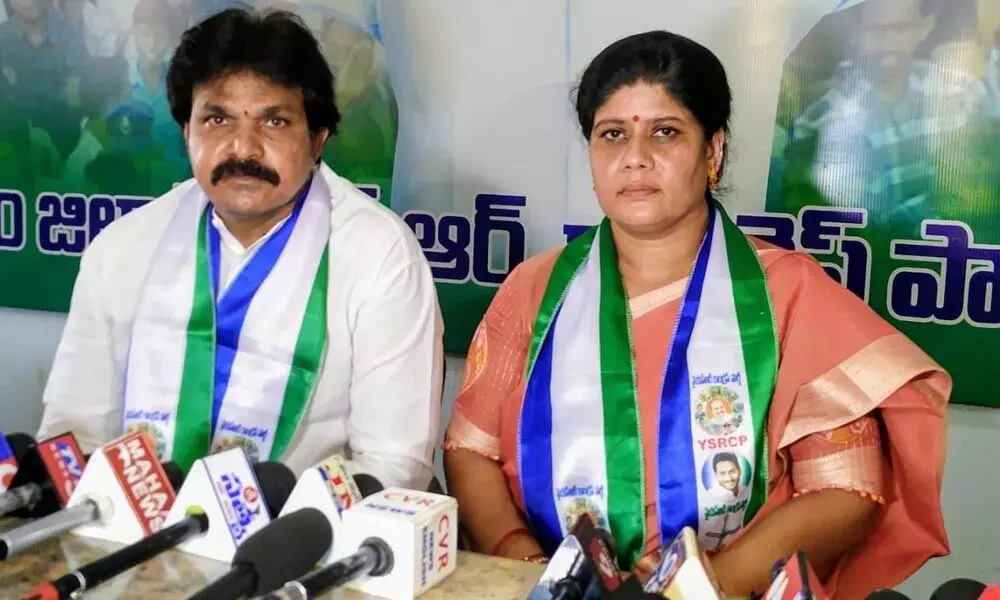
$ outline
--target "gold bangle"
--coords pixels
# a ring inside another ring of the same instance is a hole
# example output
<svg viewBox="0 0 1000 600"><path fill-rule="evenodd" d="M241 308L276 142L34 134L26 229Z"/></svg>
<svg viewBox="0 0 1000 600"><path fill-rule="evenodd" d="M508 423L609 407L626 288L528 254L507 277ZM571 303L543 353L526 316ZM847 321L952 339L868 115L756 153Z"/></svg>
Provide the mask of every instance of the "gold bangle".
<svg viewBox="0 0 1000 600"><path fill-rule="evenodd" d="M549 558L543 553L537 553L525 557L521 560L528 562L539 564L546 564L549 562Z"/></svg>

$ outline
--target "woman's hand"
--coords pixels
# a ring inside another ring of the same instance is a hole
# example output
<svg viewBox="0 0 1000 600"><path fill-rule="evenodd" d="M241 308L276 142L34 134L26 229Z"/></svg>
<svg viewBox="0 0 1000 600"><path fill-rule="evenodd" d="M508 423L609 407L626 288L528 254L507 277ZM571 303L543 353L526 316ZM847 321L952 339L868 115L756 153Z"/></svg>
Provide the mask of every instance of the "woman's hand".
<svg viewBox="0 0 1000 600"><path fill-rule="evenodd" d="M723 589L730 596L749 596L752 592L763 593L770 584L772 564L800 550L804 552L810 565L821 580L825 580L833 571L842 555L864 540L873 527L880 505L854 492L837 489L824 489L794 498L759 521L755 521L739 539L724 547L710 561Z"/></svg>
<svg viewBox="0 0 1000 600"><path fill-rule="evenodd" d="M444 454L444 462L449 491L458 501L460 520L468 531L477 551L518 560L544 555L542 549L529 531L511 496L506 476L497 462L471 451L459 448L447 450Z"/></svg>

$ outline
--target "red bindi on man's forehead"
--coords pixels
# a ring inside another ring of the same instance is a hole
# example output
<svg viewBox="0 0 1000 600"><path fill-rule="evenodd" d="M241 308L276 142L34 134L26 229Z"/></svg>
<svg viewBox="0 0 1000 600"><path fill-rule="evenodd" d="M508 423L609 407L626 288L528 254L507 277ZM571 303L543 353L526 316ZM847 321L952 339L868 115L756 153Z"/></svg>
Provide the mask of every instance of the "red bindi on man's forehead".
<svg viewBox="0 0 1000 600"><path fill-rule="evenodd" d="M633 115L632 117L632 121L637 123L640 119L639 115Z"/></svg>

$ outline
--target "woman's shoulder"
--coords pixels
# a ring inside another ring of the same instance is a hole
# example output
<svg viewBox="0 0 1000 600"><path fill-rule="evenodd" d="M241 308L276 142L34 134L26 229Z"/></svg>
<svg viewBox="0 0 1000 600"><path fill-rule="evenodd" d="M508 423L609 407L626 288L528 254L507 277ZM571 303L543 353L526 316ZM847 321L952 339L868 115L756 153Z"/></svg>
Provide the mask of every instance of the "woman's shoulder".
<svg viewBox="0 0 1000 600"><path fill-rule="evenodd" d="M565 245L560 246L548 249L526 259L516 266L511 272L511 277L533 281L540 281L544 284L548 279L559 255Z"/></svg>
<svg viewBox="0 0 1000 600"><path fill-rule="evenodd" d="M813 256L805 252L797 250L789 250L754 236L748 236L756 250L760 261L769 279L776 275L793 275L811 277L819 275L827 276L819 263Z"/></svg>
<svg viewBox="0 0 1000 600"><path fill-rule="evenodd" d="M766 274L768 286L780 331L784 329L783 324L791 325L793 314L827 316L820 321L804 319L812 328L822 321L829 324L851 322L852 326L871 334L883 335L894 331L893 327L873 310L867 303L845 287L828 273L815 257L805 252L783 248L751 236L751 241L754 245Z"/></svg>
<svg viewBox="0 0 1000 600"><path fill-rule="evenodd" d="M525 260L512 269L503 283L498 294L509 295L514 295L525 301L536 297L540 301L557 259L563 246L546 250Z"/></svg>
<svg viewBox="0 0 1000 600"><path fill-rule="evenodd" d="M524 326L530 334L530 328L527 324L532 322L540 304L549 278L561 248L554 248L528 258L513 268L507 276L492 300L485 316L485 320L490 323L503 323L508 325L517 322Z"/></svg>

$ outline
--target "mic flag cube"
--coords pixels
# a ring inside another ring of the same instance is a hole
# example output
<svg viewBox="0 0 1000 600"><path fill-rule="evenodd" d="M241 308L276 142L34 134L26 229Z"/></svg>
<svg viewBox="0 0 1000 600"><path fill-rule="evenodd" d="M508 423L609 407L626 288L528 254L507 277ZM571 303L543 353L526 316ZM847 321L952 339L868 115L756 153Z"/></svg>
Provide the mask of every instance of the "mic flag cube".
<svg viewBox="0 0 1000 600"><path fill-rule="evenodd" d="M364 540L374 537L383 539L392 551L394 566L389 573L376 577L364 577L349 583L347 587L390 600L411 600L437 584L455 570L458 523L456 499L447 496L398 488L389 488L366 498L342 514L346 548L356 550Z"/></svg>
<svg viewBox="0 0 1000 600"><path fill-rule="evenodd" d="M72 506L95 494L106 495L115 509L110 520L92 523L74 529L72 533L85 537L106 540L128 545L160 530L175 500L175 492L156 454L154 442L143 432L137 431L119 438L102 447L92 455L68 506Z"/></svg>
<svg viewBox="0 0 1000 600"><path fill-rule="evenodd" d="M50 443L41 443L38 448L43 461L49 469L50 473L59 472L58 478L60 483L56 488L62 502L66 504L81 479L86 462L74 436L68 435L63 437L57 438Z"/></svg>
<svg viewBox="0 0 1000 600"><path fill-rule="evenodd" d="M362 500L362 495L352 476L346 470L343 457L337 455L333 455L302 473L279 516L291 513L303 508L310 507L320 510L327 518L333 530L333 546L321 565L325 566L353 553L358 548L346 546L342 530L342 513Z"/></svg>
<svg viewBox="0 0 1000 600"><path fill-rule="evenodd" d="M228 450L199 459L193 465L164 524L171 525L187 517L187 509L193 505L201 507L210 522L208 531L179 545L178 550L227 563L231 562L238 546L248 537L272 521L264 504L259 484L251 464L242 448L233 448Z"/></svg>

